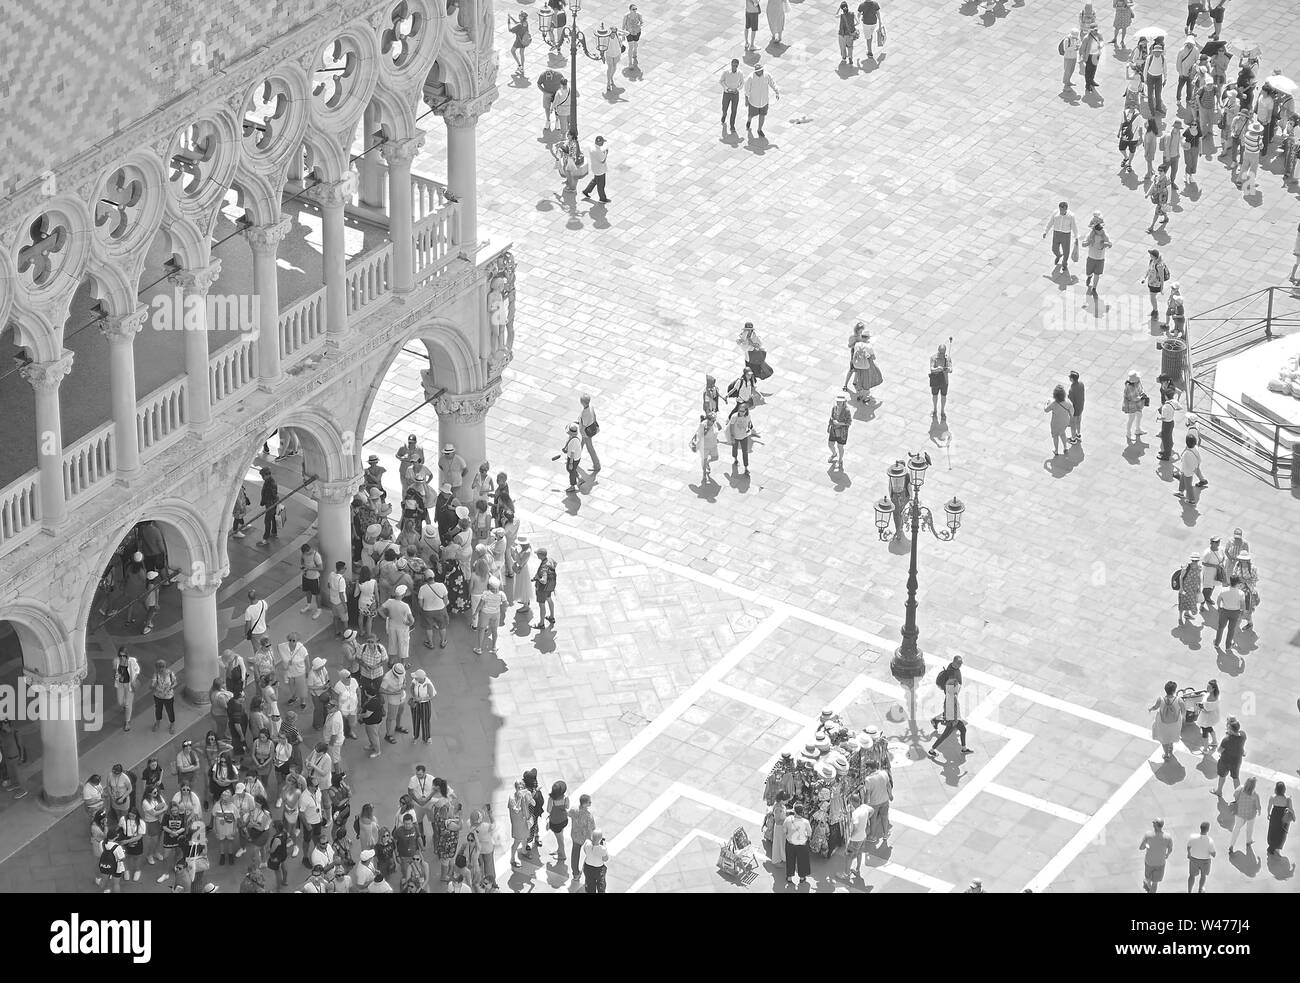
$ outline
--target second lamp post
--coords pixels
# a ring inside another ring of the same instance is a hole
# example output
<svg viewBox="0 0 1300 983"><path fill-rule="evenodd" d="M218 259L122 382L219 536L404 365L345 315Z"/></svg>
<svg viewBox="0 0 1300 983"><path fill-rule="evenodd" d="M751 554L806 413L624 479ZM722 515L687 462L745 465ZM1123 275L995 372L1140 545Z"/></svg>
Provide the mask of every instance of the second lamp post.
<svg viewBox="0 0 1300 983"><path fill-rule="evenodd" d="M965 508L956 496L943 507L946 515L945 529L941 530L935 527L931 510L921 504L919 496L931 459L927 453L910 453L906 462L899 460L887 470L889 490L875 505L875 522L880 540L886 541L901 535L904 523L910 524L911 543L904 626L901 631L902 641L891 661L891 672L902 684L911 685L926 674L925 662L917 641L919 630L916 622L918 577L917 564L917 546L921 526L927 527L939 540L950 541L957 534ZM892 521L895 530L892 536L888 531Z"/></svg>

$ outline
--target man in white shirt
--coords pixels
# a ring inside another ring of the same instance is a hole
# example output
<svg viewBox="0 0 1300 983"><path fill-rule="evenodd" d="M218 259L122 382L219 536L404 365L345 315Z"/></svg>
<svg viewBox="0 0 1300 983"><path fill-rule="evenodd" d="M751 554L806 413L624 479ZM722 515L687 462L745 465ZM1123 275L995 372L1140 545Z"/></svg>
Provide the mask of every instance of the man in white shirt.
<svg viewBox="0 0 1300 983"><path fill-rule="evenodd" d="M590 470L593 474L601 470L599 458L593 444L593 436L588 430L593 427L599 430L595 412L591 407L591 396L584 394L579 397L582 408L579 419L580 431L583 445L590 457L593 465Z"/></svg>
<svg viewBox="0 0 1300 983"><path fill-rule="evenodd" d="M590 839L583 847L581 855L584 878L586 882L586 893L606 893L606 878L609 856L605 843L605 838L602 830L594 829Z"/></svg>
<svg viewBox="0 0 1300 983"><path fill-rule="evenodd" d="M339 711L342 715L344 723L344 733L346 738L356 739L357 717L359 705L359 686L349 669L340 669L339 678L333 688Z"/></svg>
<svg viewBox="0 0 1300 983"><path fill-rule="evenodd" d="M1213 537L1210 541L1209 547L1201 557L1203 607L1207 607L1212 603L1214 589L1220 584L1226 581L1225 555L1220 549L1221 538Z"/></svg>
<svg viewBox="0 0 1300 983"><path fill-rule="evenodd" d="M439 632L439 648L446 648L448 618L447 609L448 591L445 585L437 582L435 572L429 569L425 576L425 582L420 588L417 596L421 626L424 630L424 646L432 650L433 646L434 629Z"/></svg>
<svg viewBox="0 0 1300 983"><path fill-rule="evenodd" d="M567 426L565 443L562 450L566 468L569 478L569 486L567 490L570 494L575 493L578 489L580 469L579 464L582 455L583 445L579 435L579 424L572 423Z"/></svg>
<svg viewBox="0 0 1300 983"><path fill-rule="evenodd" d="M966 745L967 734L965 721L961 718L958 697L960 685L950 678L945 687L944 705L941 718L944 728L928 752L929 757L937 760L938 755L937 749L955 730L959 736L962 754L974 753Z"/></svg>
<svg viewBox="0 0 1300 983"><path fill-rule="evenodd" d="M259 600L256 591L250 589L247 594L248 604L243 615L243 619L246 637L251 641L252 651L256 651L261 637L267 634L268 624L269 604L264 600Z"/></svg>
<svg viewBox="0 0 1300 983"><path fill-rule="evenodd" d="M780 94L774 80L766 72L762 63L754 65L754 72L745 83L745 96L747 108L747 132L752 136L751 126L754 118L758 117L758 134L761 139L765 137L763 126L768 109L770 93L780 99Z"/></svg>
<svg viewBox="0 0 1300 983"><path fill-rule="evenodd" d="M1158 418L1160 422L1160 437L1161 449L1157 456L1157 460L1166 461L1172 459L1173 433L1177 404L1174 399L1167 399L1161 405L1158 412Z"/></svg>
<svg viewBox="0 0 1300 983"><path fill-rule="evenodd" d="M811 834L811 823L803 816L804 810L802 804L796 804L793 811L787 815L784 821L784 827L786 843L786 857L785 880L787 884L791 883L797 870L801 885L806 884L810 871L810 854L809 841Z"/></svg>
<svg viewBox="0 0 1300 983"><path fill-rule="evenodd" d="M1210 872L1211 861L1216 855L1216 849L1212 838L1208 835L1211 824L1207 822L1201 822L1199 835L1189 838L1186 850L1189 863L1188 893L1192 893L1194 883L1199 875L1199 884L1196 893L1204 893L1205 884Z"/></svg>
<svg viewBox="0 0 1300 983"><path fill-rule="evenodd" d="M346 598L347 594L347 580L345 574L348 564L344 561L338 561L335 566L335 570L325 578L325 591L326 601L332 613L332 619L336 638L341 637L343 632L348 629L348 615Z"/></svg>
<svg viewBox="0 0 1300 983"><path fill-rule="evenodd" d="M1232 653L1236 627L1241 615L1245 599L1240 577L1234 574L1230 579L1228 588L1220 592L1217 602L1218 614L1218 626L1215 639L1216 649L1223 642L1226 653ZM1226 642L1223 641L1226 629Z"/></svg>
<svg viewBox="0 0 1300 983"><path fill-rule="evenodd" d="M1179 474L1180 488L1176 494L1188 504L1195 505L1199 498L1199 485L1196 480L1196 476L1201 466L1201 459L1196 435L1188 434L1185 438L1185 448L1180 457L1179 466ZM1163 436L1163 416L1162 418L1162 438Z"/></svg>
<svg viewBox="0 0 1300 983"><path fill-rule="evenodd" d="M438 462L439 472L439 485L450 485L458 493L468 472L468 467L463 457L457 454L454 444L448 443L443 448Z"/></svg>
<svg viewBox="0 0 1300 983"><path fill-rule="evenodd" d="M308 708L308 692L306 678L308 662L308 650L301 643L297 633L290 633L281 647L281 663L283 667L284 678L289 697L285 705L287 710L296 699L303 711Z"/></svg>
<svg viewBox="0 0 1300 983"><path fill-rule="evenodd" d="M439 794L432 777L427 774L426 766L417 764L414 774L408 782L407 791L414 809L417 826L423 831L426 816L432 824L433 810L432 799Z"/></svg>
<svg viewBox="0 0 1300 983"><path fill-rule="evenodd" d="M846 878L856 869L860 877L862 859L872 811L871 806L863 802L860 793L854 791L849 800L850 812L849 835L846 847L846 861L845 874Z"/></svg>
<svg viewBox="0 0 1300 983"><path fill-rule="evenodd" d="M606 182L608 149L604 136L596 136L595 144L588 156L590 167L591 180L583 191L583 197L589 200L592 189L598 190L600 203L607 203L611 200L606 193Z"/></svg>
<svg viewBox="0 0 1300 983"><path fill-rule="evenodd" d="M1053 272L1059 270L1068 276L1068 265L1072 243L1077 242L1078 230L1074 216L1069 211L1067 201L1060 201L1058 207L1058 212L1050 217L1043 234L1045 239L1049 231L1052 233L1052 248L1055 262Z"/></svg>
<svg viewBox="0 0 1300 983"><path fill-rule="evenodd" d="M731 134L736 132L735 121L739 103L739 94L744 82L743 74L739 70L739 59L732 59L730 69L723 72L720 79L720 83L723 91L722 104L722 124L725 128L729 124Z"/></svg>

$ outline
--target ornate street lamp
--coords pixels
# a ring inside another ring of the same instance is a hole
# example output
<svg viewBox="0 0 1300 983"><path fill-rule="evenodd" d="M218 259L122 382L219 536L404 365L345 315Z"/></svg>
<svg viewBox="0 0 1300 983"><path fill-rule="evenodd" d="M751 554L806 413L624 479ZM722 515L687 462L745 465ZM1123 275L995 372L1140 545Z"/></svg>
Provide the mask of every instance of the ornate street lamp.
<svg viewBox="0 0 1300 983"><path fill-rule="evenodd" d="M570 85L571 93L571 108L569 134L573 149L581 162L581 154L578 142L578 106L577 51L580 44L585 55L592 60L603 61L605 48L608 43L608 31L603 42L597 33L598 52L594 54L589 51L585 35L579 30L577 21L581 6L581 0L567 0L572 19L565 29L570 43L571 69ZM562 33L560 43L564 43Z"/></svg>
<svg viewBox="0 0 1300 983"><path fill-rule="evenodd" d="M891 673L902 683L909 686L925 674L925 663L917 642L919 631L916 622L918 577L917 572L917 547L920 529L924 526L942 541L951 541L958 532L965 509L963 503L955 497L944 506L945 528L940 529L935 526L931 510L921 504L919 495L932 459L926 453L910 453L906 462L898 460L887 470L888 492L875 505L875 523L880 541L887 541L900 535L904 523L909 524L911 533L910 556L904 626L901 631L902 641L891 661ZM895 530L892 536L888 533L891 520Z"/></svg>

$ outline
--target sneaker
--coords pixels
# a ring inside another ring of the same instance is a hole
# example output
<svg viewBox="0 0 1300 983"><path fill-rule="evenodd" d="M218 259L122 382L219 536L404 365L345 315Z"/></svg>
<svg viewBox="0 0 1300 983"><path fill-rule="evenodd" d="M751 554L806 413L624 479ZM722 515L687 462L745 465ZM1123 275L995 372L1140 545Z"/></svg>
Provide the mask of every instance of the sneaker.
<svg viewBox="0 0 1300 983"><path fill-rule="evenodd" d="M150 865L155 865L158 859L154 856L149 856L147 859L147 863Z"/></svg>
<svg viewBox="0 0 1300 983"><path fill-rule="evenodd" d="M967 747L963 746L961 749L962 753L967 754L971 754L975 752Z"/></svg>
<svg viewBox="0 0 1300 983"><path fill-rule="evenodd" d="M156 883L162 884L163 883L170 879L170 872L164 872L156 879Z"/></svg>
<svg viewBox="0 0 1300 983"><path fill-rule="evenodd" d="M306 604L299 609L300 613L305 613L310 610L311 606L310 604Z"/></svg>
<svg viewBox="0 0 1300 983"><path fill-rule="evenodd" d="M236 851L235 856L236 858L241 857L247 852L245 848L241 847Z"/></svg>
<svg viewBox="0 0 1300 983"><path fill-rule="evenodd" d="M300 855L301 849L297 844L295 844L292 851L291 856L295 858Z"/></svg>
<svg viewBox="0 0 1300 983"><path fill-rule="evenodd" d="M928 756L932 759L937 760L938 756L937 751L932 749L927 752Z"/></svg>
<svg viewBox="0 0 1300 983"><path fill-rule="evenodd" d="M269 542L265 539L256 541L256 545L261 546L265 546Z"/></svg>
<svg viewBox="0 0 1300 983"><path fill-rule="evenodd" d="M1207 480L1203 480L1196 483L1196 487L1207 487L1209 483Z"/></svg>
<svg viewBox="0 0 1300 983"><path fill-rule="evenodd" d="M204 892L209 894L214 893L219 890L219 885L212 883L207 883L204 888Z"/></svg>
<svg viewBox="0 0 1300 983"><path fill-rule="evenodd" d="M318 606L315 610L312 615L312 620L315 620L319 618L321 614L321 610Z"/></svg>
<svg viewBox="0 0 1300 983"><path fill-rule="evenodd" d="M137 870L133 873L132 880L138 882L141 878L141 870Z"/></svg>
<svg viewBox="0 0 1300 983"><path fill-rule="evenodd" d="M103 877L97 877L93 880L97 887L103 884Z"/></svg>

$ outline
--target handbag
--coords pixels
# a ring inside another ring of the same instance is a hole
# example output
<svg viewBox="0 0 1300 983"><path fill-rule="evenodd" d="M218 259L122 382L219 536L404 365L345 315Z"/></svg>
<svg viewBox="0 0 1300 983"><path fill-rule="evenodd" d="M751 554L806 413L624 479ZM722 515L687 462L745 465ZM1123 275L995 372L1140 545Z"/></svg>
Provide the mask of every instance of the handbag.
<svg viewBox="0 0 1300 983"><path fill-rule="evenodd" d="M600 429L598 421L593 414L593 422L585 427L584 430L585 434L589 437L594 437L599 433Z"/></svg>
<svg viewBox="0 0 1300 983"><path fill-rule="evenodd" d="M886 43L886 33L882 22L877 31L877 43L882 46Z"/></svg>

